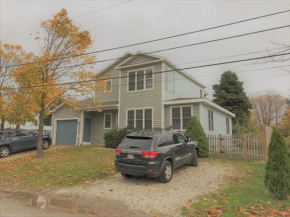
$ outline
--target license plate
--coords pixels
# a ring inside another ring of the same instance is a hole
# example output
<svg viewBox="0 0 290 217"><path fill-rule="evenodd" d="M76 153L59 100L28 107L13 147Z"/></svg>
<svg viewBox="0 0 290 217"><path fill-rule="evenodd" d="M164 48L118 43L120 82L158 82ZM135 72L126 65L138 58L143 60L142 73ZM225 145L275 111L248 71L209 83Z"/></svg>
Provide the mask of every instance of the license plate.
<svg viewBox="0 0 290 217"><path fill-rule="evenodd" d="M127 157L129 159L135 159L135 155L131 154L128 154Z"/></svg>

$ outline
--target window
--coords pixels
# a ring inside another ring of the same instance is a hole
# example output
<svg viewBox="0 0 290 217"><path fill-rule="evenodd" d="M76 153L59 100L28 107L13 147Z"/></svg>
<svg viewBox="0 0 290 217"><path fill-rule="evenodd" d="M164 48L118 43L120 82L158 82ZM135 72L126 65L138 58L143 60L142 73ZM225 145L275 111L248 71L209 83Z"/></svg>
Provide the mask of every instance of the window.
<svg viewBox="0 0 290 217"><path fill-rule="evenodd" d="M170 68L166 67L165 70L165 90L169 91L173 93L175 93L175 72L172 72Z"/></svg>
<svg viewBox="0 0 290 217"><path fill-rule="evenodd" d="M181 120L180 117L181 113L180 112L180 108L172 108L172 128L175 129L181 129L181 125L180 124Z"/></svg>
<svg viewBox="0 0 290 217"><path fill-rule="evenodd" d="M143 129L143 110L136 110L136 128L139 129Z"/></svg>
<svg viewBox="0 0 290 217"><path fill-rule="evenodd" d="M146 89L150 89L153 88L153 70L151 69L147 69L146 72Z"/></svg>
<svg viewBox="0 0 290 217"><path fill-rule="evenodd" d="M229 134L230 134L230 125L229 122L230 120L227 116L226 118L226 133Z"/></svg>
<svg viewBox="0 0 290 217"><path fill-rule="evenodd" d="M135 110L128 110L127 113L127 125L128 129L132 129L134 128L141 129L145 129L149 130L152 129L152 121L153 123L152 114L152 109L137 109Z"/></svg>
<svg viewBox="0 0 290 217"><path fill-rule="evenodd" d="M171 112L172 129L186 130L184 129L186 129L190 118L191 118L192 114L191 115L192 107L190 106L182 106L180 107L173 107L171 111L172 113Z"/></svg>
<svg viewBox="0 0 290 217"><path fill-rule="evenodd" d="M105 93L110 92L108 93L112 92L112 80L107 80L106 83L106 89L104 91Z"/></svg>
<svg viewBox="0 0 290 217"><path fill-rule="evenodd" d="M105 113L104 116L104 129L111 129L112 115L111 113Z"/></svg>
<svg viewBox="0 0 290 217"><path fill-rule="evenodd" d="M208 109L208 119L209 131L214 131L214 123L213 114L213 110Z"/></svg>
<svg viewBox="0 0 290 217"><path fill-rule="evenodd" d="M153 69L141 69L143 70L139 70L131 72L128 73L128 82L129 84L128 91L137 91L151 89L153 88Z"/></svg>
<svg viewBox="0 0 290 217"><path fill-rule="evenodd" d="M162 147L167 146L166 135L161 135L159 139L158 146L158 147Z"/></svg>
<svg viewBox="0 0 290 217"><path fill-rule="evenodd" d="M179 134L175 134L176 139L178 143L185 143L186 141L186 139L183 135Z"/></svg>
<svg viewBox="0 0 290 217"><path fill-rule="evenodd" d="M183 122L182 120L183 125L183 129L186 129L190 118L191 116L191 107L183 107L182 110L182 118Z"/></svg>
<svg viewBox="0 0 290 217"><path fill-rule="evenodd" d="M136 77L135 76L135 72L129 72L129 91L134 91L135 89L135 83Z"/></svg>
<svg viewBox="0 0 290 217"><path fill-rule="evenodd" d="M127 125L128 129L133 129L134 127L134 117L135 111L133 110L129 110L127 116L127 123L128 121Z"/></svg>
<svg viewBox="0 0 290 217"><path fill-rule="evenodd" d="M145 109L145 129L152 129L152 109Z"/></svg>

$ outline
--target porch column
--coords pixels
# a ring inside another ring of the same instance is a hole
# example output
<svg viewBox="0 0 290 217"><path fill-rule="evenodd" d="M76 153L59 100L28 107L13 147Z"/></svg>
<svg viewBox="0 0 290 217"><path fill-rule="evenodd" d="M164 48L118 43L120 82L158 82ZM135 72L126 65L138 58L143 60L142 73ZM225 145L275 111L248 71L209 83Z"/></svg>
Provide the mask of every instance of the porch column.
<svg viewBox="0 0 290 217"><path fill-rule="evenodd" d="M80 144L78 145L82 145L83 144L83 140L84 126L84 112L82 109L80 117L80 131L79 136L80 134L79 142Z"/></svg>

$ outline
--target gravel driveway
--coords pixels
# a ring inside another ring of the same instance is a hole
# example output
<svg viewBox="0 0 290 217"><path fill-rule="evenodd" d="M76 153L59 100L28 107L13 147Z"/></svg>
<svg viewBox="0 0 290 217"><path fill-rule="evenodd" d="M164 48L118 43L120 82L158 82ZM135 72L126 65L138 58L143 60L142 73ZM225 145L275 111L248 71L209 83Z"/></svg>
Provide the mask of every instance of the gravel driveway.
<svg viewBox="0 0 290 217"><path fill-rule="evenodd" d="M230 165L226 163L222 163L209 159L200 159L198 167L184 166L177 170L176 170L170 183L164 184L159 183L157 180L144 178L140 179L135 178L129 179L125 179L120 175L116 175L107 179L99 180L87 186L80 186L72 188L59 190L54 194L60 194L68 196L75 196L88 199L103 199L113 201L120 204L124 204L133 210L148 214L148 216L153 216L156 214L159 216L179 216L183 206L188 206L188 200L192 199L193 202L197 200L197 196L216 190L225 183L223 180L224 175L232 173L232 169Z"/></svg>

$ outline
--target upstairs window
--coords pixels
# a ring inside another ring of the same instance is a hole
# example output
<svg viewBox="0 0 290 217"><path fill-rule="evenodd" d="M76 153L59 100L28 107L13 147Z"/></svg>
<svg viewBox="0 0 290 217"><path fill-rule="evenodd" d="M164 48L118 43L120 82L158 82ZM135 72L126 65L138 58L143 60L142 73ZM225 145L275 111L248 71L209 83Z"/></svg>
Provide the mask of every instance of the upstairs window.
<svg viewBox="0 0 290 217"><path fill-rule="evenodd" d="M109 92L110 94L112 91L112 80L107 80L106 83L106 89L104 91L105 93Z"/></svg>
<svg viewBox="0 0 290 217"><path fill-rule="evenodd" d="M208 109L208 121L209 131L214 131L214 123L213 110Z"/></svg>
<svg viewBox="0 0 290 217"><path fill-rule="evenodd" d="M151 68L149 69L145 69L134 71L128 73L128 91L130 92L135 91L139 91L144 90L153 89L153 69Z"/></svg>
<svg viewBox="0 0 290 217"><path fill-rule="evenodd" d="M175 72L171 71L171 69L166 67L165 70L165 90L170 92L175 93Z"/></svg>
<svg viewBox="0 0 290 217"><path fill-rule="evenodd" d="M204 97L203 96L203 92L201 88L200 90L200 98Z"/></svg>

